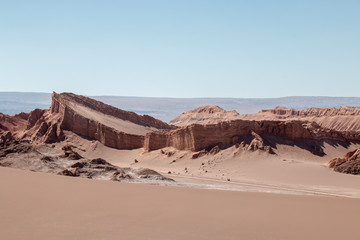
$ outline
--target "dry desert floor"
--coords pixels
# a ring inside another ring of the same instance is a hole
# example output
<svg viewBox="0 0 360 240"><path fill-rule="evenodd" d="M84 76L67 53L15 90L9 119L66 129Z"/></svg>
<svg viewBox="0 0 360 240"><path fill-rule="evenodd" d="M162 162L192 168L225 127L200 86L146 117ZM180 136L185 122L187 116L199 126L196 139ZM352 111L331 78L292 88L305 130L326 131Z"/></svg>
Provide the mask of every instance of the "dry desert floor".
<svg viewBox="0 0 360 240"><path fill-rule="evenodd" d="M17 239L159 239L307 239L359 239L360 207L360 198L314 195L280 194L257 192L215 190L205 189L116 182L75 178L8 168L0 168L0 240Z"/></svg>

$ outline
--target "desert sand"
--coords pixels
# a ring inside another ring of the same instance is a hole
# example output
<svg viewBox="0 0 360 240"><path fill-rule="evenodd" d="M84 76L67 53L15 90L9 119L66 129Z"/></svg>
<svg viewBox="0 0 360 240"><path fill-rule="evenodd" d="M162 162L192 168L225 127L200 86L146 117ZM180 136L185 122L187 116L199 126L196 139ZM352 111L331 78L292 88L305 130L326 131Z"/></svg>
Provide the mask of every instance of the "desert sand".
<svg viewBox="0 0 360 240"><path fill-rule="evenodd" d="M124 183L74 178L7 168L0 168L0 223L1 239L358 239L358 227L360 212L360 200L350 198L277 194L197 189L191 188Z"/></svg>

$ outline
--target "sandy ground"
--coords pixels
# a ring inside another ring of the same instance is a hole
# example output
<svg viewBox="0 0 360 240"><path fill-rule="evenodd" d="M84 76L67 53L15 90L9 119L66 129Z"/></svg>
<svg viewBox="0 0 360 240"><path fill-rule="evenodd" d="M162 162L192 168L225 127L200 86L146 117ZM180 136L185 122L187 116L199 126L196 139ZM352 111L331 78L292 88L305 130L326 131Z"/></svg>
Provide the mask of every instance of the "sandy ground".
<svg viewBox="0 0 360 240"><path fill-rule="evenodd" d="M321 157L315 156L306 150L296 146L278 145L274 156L260 151L246 152L233 147L223 150L215 155L208 155L195 159L190 159L193 153L169 148L148 153L142 149L132 150L119 150L106 147L97 141L86 140L74 134L67 132L67 140L53 145L42 145L37 147L37 151L47 155L58 154L64 144L73 144L77 152L90 159L100 157L120 167L149 167L175 179L176 183L168 183L164 186L83 179L2 167L0 167L0 239L179 239L348 239L358 239L358 227L360 220L360 185L359 176L336 173L325 166L329 160L359 146L355 144L344 146L324 143L325 156Z"/></svg>
<svg viewBox="0 0 360 240"><path fill-rule="evenodd" d="M141 167L151 168L167 176L176 180L178 184L193 187L211 188L244 191L267 192L337 196L360 198L360 176L337 173L327 167L328 161L358 147L357 143L347 146L334 145L325 143L324 148L326 155L322 157L316 156L305 150L295 146L277 145L277 155L271 155L261 151L251 152L242 151L233 147L222 151L215 155L209 155L194 159L190 159L193 153L188 151L180 151L170 148L163 149L164 154L159 150L148 153L142 149L130 150L119 150L107 147L96 141L90 142L74 135L68 135L68 142L79 146L79 153L88 158L96 158L100 157L117 166L134 168ZM167 153L173 153L169 157Z"/></svg>
<svg viewBox="0 0 360 240"><path fill-rule="evenodd" d="M0 225L1 239L164 239L328 239L358 239L358 226L360 219L360 199L332 197L308 196L211 190L141 184L135 184L74 178L7 168L0 168Z"/></svg>

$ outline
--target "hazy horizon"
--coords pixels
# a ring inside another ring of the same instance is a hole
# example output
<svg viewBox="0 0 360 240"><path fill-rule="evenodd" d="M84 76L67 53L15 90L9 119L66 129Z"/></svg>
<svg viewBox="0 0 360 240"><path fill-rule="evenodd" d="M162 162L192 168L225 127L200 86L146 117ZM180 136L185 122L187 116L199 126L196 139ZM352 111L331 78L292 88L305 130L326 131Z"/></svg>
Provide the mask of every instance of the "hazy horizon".
<svg viewBox="0 0 360 240"><path fill-rule="evenodd" d="M278 98L173 98L151 97L114 96L113 96L87 96L124 110L135 112L142 115L146 114L167 122L173 119L182 113L205 105L216 105L228 111L235 110L241 114L254 113L264 109L272 108L279 106L293 108L299 110L312 107L329 107L352 106L360 106L360 97L335 97L309 96L305 97L301 96L294 96ZM11 115L23 112L29 112L37 108L46 109L50 107L51 101L51 93L11 92L0 92L0 112Z"/></svg>
<svg viewBox="0 0 360 240"><path fill-rule="evenodd" d="M9 93L30 94L34 93L35 94L52 94L52 92L61 93L68 92L73 93L79 95L83 95L89 97L114 97L145 98L161 98L182 99L217 99L215 98L224 99L269 99L290 98L294 98L298 97L305 98L312 98L316 97L323 98L360 98L359 96L341 96L319 95L293 95L274 97L221 97L217 96L211 97L172 97L150 96L143 96L121 95L92 95L82 94L74 92L68 91L61 92L53 91L47 92L25 91L0 91L0 93Z"/></svg>

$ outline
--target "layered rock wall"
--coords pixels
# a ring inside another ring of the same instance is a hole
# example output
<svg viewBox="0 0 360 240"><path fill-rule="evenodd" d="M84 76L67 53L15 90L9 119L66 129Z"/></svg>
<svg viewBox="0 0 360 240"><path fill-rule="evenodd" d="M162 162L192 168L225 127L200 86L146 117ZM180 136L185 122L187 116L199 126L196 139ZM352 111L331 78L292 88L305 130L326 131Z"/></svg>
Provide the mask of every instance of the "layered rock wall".
<svg viewBox="0 0 360 240"><path fill-rule="evenodd" d="M143 147L144 141L144 136L125 133L95 121L78 114L70 108L65 105L65 106L56 107L54 111L58 109L63 117L60 125L61 129L68 130L80 135L85 136L92 139L95 139L107 146L116 148L121 149L130 149L139 148Z"/></svg>
<svg viewBox="0 0 360 240"><path fill-rule="evenodd" d="M167 124L149 116L141 116L131 112L127 112L110 106L89 98L69 93L65 93L61 94L53 93L51 106L49 110L42 110L36 109L29 114L28 125L28 135L31 140L40 141L47 143L65 140L63 130L68 130L80 135L91 139L95 139L107 146L122 149L129 149L140 148L144 146L144 135L139 135L123 132L109 126L104 122L99 121L86 117L74 109L72 105L81 105L93 111L101 113L115 118L134 123L140 126L147 126L159 129L169 129L172 127Z"/></svg>
<svg viewBox="0 0 360 240"><path fill-rule="evenodd" d="M148 115L139 115L133 112L122 110L112 106L90 98L75 94L71 93L64 93L60 94L54 93L52 95L52 104L50 110L53 112L58 112L59 102L73 102L110 116L128 121L144 126L148 126L153 127L159 129L170 129L173 127L166 123L152 117Z"/></svg>
<svg viewBox="0 0 360 240"><path fill-rule="evenodd" d="M23 113L15 116L0 115L0 134L4 142L10 136L19 139L49 143L65 140L64 130L68 130L88 138L97 140L107 146L122 149L131 149L144 147L148 151L169 147L174 147L180 150L188 150L197 151L205 149L210 149L216 146L224 147L243 142L247 144L250 149L264 149L268 143L264 137L268 135L293 140L299 139L318 140L332 140L344 142L360 140L360 132L354 131L340 131L324 127L316 123L298 119L288 120L255 120L229 119L212 124L193 124L176 128L149 116L141 116L131 112L124 111L86 97L68 93L58 94L53 92L52 99L52 104L49 110L36 109L27 115ZM327 114L330 118L337 114L356 114L357 108L346 107L329 110L298 110L278 108L274 110L276 114L293 115L317 112L323 116ZM216 116L230 113L215 106L206 106L193 111L202 119L208 114Z"/></svg>
<svg viewBox="0 0 360 240"><path fill-rule="evenodd" d="M291 116L306 117L322 117L327 116L325 117L334 116L359 116L360 114L360 107L359 107L343 106L345 107L331 108L310 108L302 110L297 110L289 108L279 107L277 107L273 109L262 110L261 112L266 113L271 113L275 115Z"/></svg>
<svg viewBox="0 0 360 240"><path fill-rule="evenodd" d="M252 139L254 134L263 135L270 135L284 138L292 140L299 139L324 140L333 140L345 142L360 139L360 133L348 132L344 133L322 128L315 124L301 121L259 121L237 120L233 120L214 124L205 125L195 124L169 131L159 131L148 133L145 139L145 150L150 151L166 147L174 147L180 150L188 150L197 151L218 145L221 146L227 146L238 143L247 139Z"/></svg>

